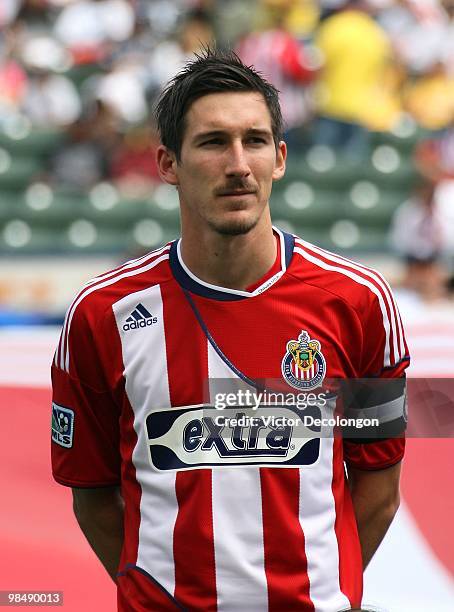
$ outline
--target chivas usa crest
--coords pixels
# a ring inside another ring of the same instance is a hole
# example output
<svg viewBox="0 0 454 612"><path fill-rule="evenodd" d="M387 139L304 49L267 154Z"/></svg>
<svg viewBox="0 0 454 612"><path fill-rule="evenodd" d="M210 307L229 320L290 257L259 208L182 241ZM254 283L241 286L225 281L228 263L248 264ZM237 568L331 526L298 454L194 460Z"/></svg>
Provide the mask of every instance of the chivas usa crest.
<svg viewBox="0 0 454 612"><path fill-rule="evenodd" d="M319 341L315 339L311 339L307 331L303 330L297 340L289 340L286 347L287 351L282 361L282 373L285 380L294 388L307 390L317 388L322 382L326 373L326 362L321 350L321 345Z"/></svg>

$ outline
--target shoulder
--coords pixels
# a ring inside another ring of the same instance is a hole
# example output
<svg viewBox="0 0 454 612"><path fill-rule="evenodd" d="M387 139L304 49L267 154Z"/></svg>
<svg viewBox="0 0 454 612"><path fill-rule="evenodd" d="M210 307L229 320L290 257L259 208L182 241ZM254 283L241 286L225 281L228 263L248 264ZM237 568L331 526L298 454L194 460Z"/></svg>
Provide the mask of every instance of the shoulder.
<svg viewBox="0 0 454 612"><path fill-rule="evenodd" d="M381 303L391 305L394 301L389 285L381 273L374 269L352 260L318 247L298 237L295 237L294 256L295 260L294 273L300 276L303 281L331 293L348 302L353 309L360 313L374 304L380 306Z"/></svg>
<svg viewBox="0 0 454 612"><path fill-rule="evenodd" d="M343 305L354 311L362 330L363 344L368 346L370 350L383 349L383 355L376 359L377 364L371 365L368 371L378 371L383 367L392 366L407 356L408 351L406 346L403 327L397 305L389 285L381 273L369 267L328 251L295 237L294 259L296 264L290 269L296 277L322 291L330 293L343 302Z"/></svg>
<svg viewBox="0 0 454 612"><path fill-rule="evenodd" d="M171 243L168 244L139 258L131 260L116 268L100 275L87 282L74 299L67 310L59 342L54 359L55 366L68 372L70 367L70 355L88 353L98 341L107 336L114 342L116 336L112 332L115 328L113 313L113 308L116 303L127 296L165 282L171 278L171 274L168 262Z"/></svg>
<svg viewBox="0 0 454 612"><path fill-rule="evenodd" d="M79 292L68 309L65 320L65 326L69 327L77 321L84 323L88 322L90 326L95 325L114 304L126 296L169 280L171 276L168 260L171 242L164 246L138 258L128 261L116 268L99 275L86 283Z"/></svg>

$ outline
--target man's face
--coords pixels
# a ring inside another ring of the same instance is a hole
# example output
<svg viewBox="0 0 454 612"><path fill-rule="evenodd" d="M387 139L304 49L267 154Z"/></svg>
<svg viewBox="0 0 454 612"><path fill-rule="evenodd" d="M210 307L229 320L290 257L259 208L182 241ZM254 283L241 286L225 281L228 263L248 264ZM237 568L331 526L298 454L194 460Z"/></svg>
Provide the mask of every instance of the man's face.
<svg viewBox="0 0 454 612"><path fill-rule="evenodd" d="M281 179L285 170L286 146L281 143L277 152L273 139L270 114L263 96L256 92L226 92L206 95L193 103L186 116L186 128L182 145L180 162L173 164L181 206L183 229L189 225L200 230L205 227L222 235L234 235L245 234L255 227L267 208L273 180Z"/></svg>

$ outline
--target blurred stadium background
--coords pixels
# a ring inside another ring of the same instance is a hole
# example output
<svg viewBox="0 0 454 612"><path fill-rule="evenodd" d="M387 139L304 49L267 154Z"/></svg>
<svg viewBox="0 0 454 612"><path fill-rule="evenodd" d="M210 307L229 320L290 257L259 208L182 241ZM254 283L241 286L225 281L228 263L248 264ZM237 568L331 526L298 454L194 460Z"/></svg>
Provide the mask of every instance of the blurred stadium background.
<svg viewBox="0 0 454 612"><path fill-rule="evenodd" d="M153 156L158 140L151 110L164 84L201 45L215 41L221 47L234 47L246 63L258 67L281 91L290 154L286 177L275 185L271 203L275 224L321 246L352 257L381 270L393 284L406 326L413 359L411 377L454 377L454 2L450 0L372 0L347 3L335 0L0 0L0 380L2 497L0 589L64 589L66 610L114 610L115 593L72 519L69 493L51 482L48 454L49 398L49 365L65 310L78 289L87 279L179 235L178 201L174 190L159 181ZM453 440L409 440L403 479L403 503L396 522L366 574L366 600L390 612L441 612L454 610L454 555L452 474Z"/></svg>

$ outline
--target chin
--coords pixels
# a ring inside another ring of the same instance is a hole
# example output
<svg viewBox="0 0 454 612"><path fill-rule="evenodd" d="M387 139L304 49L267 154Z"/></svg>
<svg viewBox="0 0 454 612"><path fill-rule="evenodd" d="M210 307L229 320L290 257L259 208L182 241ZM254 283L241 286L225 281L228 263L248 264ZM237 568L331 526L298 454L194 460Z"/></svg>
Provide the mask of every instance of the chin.
<svg viewBox="0 0 454 612"><path fill-rule="evenodd" d="M210 224L213 230L214 230L221 235L230 236L235 236L247 234L249 232L257 225L259 218L255 219L235 219L220 221L213 222Z"/></svg>

